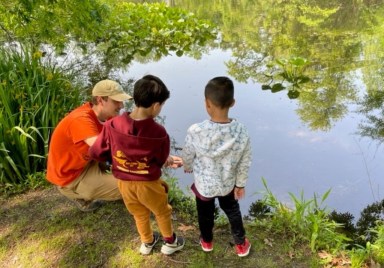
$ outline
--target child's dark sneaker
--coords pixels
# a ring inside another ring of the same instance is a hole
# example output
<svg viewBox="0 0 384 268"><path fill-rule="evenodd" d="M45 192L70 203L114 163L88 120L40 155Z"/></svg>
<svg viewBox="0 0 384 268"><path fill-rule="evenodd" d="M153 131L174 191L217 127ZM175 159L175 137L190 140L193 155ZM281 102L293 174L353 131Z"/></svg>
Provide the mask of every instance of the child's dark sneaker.
<svg viewBox="0 0 384 268"><path fill-rule="evenodd" d="M183 237L179 237L175 236L175 239L173 243L169 243L165 242L164 243L161 249L161 252L166 255L168 255L172 254L177 251L179 251L184 247L185 241Z"/></svg>
<svg viewBox="0 0 384 268"><path fill-rule="evenodd" d="M203 251L205 252L209 252L213 250L213 242L205 242L201 237L200 239L200 244L202 248Z"/></svg>
<svg viewBox="0 0 384 268"><path fill-rule="evenodd" d="M153 242L151 243L142 243L140 249L140 253L144 255L146 255L150 254L153 248L158 241L160 236L159 233L155 232L153 234Z"/></svg>
<svg viewBox="0 0 384 268"><path fill-rule="evenodd" d="M248 255L250 251L251 245L248 239L246 237L245 240L243 244L236 244L235 246L237 255L240 257L244 257Z"/></svg>
<svg viewBox="0 0 384 268"><path fill-rule="evenodd" d="M91 200L77 199L73 199L66 197L82 211L85 212L90 212L96 210L102 206L105 202L106 201L100 200Z"/></svg>

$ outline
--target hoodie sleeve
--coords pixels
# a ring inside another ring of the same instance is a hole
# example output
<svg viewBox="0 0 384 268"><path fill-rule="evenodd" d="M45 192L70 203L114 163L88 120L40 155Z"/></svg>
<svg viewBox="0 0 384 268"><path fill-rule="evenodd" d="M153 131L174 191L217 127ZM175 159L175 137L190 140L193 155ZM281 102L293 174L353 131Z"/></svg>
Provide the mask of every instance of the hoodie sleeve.
<svg viewBox="0 0 384 268"><path fill-rule="evenodd" d="M193 161L195 157L196 154L193 142L193 138L192 127L190 127L187 132L184 145L181 156L183 160L183 162L184 170L188 171L192 171L193 167Z"/></svg>
<svg viewBox="0 0 384 268"><path fill-rule="evenodd" d="M109 125L106 124L103 128L101 132L97 137L96 141L95 142L89 149L89 154L91 158L100 162L105 162L103 161L111 160L111 149L108 128L109 130Z"/></svg>
<svg viewBox="0 0 384 268"><path fill-rule="evenodd" d="M164 141L161 146L160 150L157 150L157 162L160 167L162 167L165 163L170 153L170 140L168 135L167 133L166 139L165 137Z"/></svg>
<svg viewBox="0 0 384 268"><path fill-rule="evenodd" d="M252 152L251 148L250 139L247 131L245 129L244 137L242 142L244 142L244 149L237 167L237 173L235 185L237 187L245 187L248 177L248 173L252 160Z"/></svg>

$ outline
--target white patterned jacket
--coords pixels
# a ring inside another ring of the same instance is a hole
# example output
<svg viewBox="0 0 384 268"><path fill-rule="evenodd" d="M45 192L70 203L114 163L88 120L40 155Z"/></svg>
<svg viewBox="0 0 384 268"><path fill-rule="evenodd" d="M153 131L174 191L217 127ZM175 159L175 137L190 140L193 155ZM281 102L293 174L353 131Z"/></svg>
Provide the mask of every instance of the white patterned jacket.
<svg viewBox="0 0 384 268"><path fill-rule="evenodd" d="M194 124L189 128L185 140L185 144L182 151L182 157L185 171L193 171L196 190L203 196L208 198L227 195L232 191L234 187L245 187L252 159L252 155L249 135L245 126L232 118L230 123L217 123L207 120L200 123Z"/></svg>

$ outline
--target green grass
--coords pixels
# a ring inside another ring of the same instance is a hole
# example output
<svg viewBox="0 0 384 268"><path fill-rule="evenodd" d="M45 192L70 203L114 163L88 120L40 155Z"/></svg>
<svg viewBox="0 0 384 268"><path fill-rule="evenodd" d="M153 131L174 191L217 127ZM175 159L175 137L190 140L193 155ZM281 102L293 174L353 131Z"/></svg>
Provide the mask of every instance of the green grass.
<svg viewBox="0 0 384 268"><path fill-rule="evenodd" d="M170 256L166 256L160 253L160 244L155 246L153 254L146 256L141 256L138 251L140 243L132 216L127 211L122 201L110 202L95 212L85 213L80 211L62 196L57 191L54 187L30 191L24 194L0 199L0 267L175 267L194 267L198 268L227 267L320 267L316 254L312 254L308 245L292 244L275 235L269 230L246 223L247 235L253 245L249 257L240 258L235 254L229 226L225 225L216 227L214 231L214 251L209 253L203 252L198 243L198 234L196 222L190 220L183 222L181 218L174 222L175 231L186 238L186 245L182 251ZM192 226L187 231L179 230L179 226ZM153 228L158 228L154 221Z"/></svg>

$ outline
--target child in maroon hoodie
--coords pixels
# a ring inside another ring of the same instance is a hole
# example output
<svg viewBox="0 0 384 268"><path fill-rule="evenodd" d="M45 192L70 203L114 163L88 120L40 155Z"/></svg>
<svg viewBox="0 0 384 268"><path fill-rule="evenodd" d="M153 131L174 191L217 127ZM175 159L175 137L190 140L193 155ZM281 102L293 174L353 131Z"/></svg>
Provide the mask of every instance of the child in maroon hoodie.
<svg viewBox="0 0 384 268"><path fill-rule="evenodd" d="M170 140L165 128L153 119L159 115L165 102L170 97L170 92L162 81L157 76L147 75L135 82L133 97L136 106L131 113L127 112L106 122L102 131L89 151L92 158L99 161L111 161L113 174L118 180L118 186L127 209L133 215L141 241L140 253L145 255L150 254L160 235L152 230L150 222L150 216L151 212L155 215L158 226L164 241L160 252L167 255L171 254L182 249L185 243L184 239L174 234L171 217L172 207L168 204L167 185L161 178L161 170L164 165L168 166L173 164L173 159L169 156L170 150Z"/></svg>

